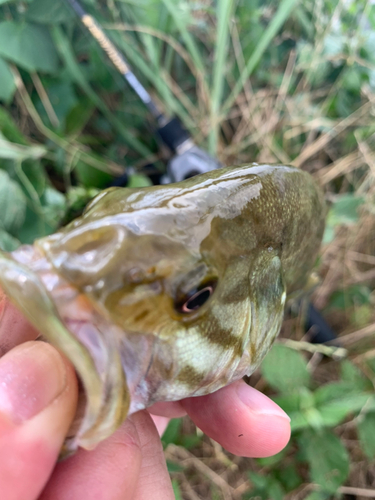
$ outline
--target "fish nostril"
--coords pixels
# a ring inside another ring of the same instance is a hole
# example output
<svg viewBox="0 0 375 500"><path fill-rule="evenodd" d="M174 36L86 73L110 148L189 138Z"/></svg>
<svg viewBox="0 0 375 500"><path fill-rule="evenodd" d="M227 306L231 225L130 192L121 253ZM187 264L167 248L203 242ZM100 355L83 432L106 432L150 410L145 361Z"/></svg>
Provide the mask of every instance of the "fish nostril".
<svg viewBox="0 0 375 500"><path fill-rule="evenodd" d="M64 238L55 244L52 243L47 250L48 257L52 262L55 267L69 273L90 275L102 272L110 266L114 261L114 257L120 249L125 236L125 230L120 226L109 226L89 227L85 228L81 226L66 234Z"/></svg>

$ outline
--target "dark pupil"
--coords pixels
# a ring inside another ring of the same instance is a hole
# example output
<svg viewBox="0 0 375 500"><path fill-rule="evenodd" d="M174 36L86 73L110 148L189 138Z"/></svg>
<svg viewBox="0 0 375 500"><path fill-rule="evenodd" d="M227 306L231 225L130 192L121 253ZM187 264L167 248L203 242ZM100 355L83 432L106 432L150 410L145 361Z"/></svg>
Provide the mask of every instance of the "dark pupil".
<svg viewBox="0 0 375 500"><path fill-rule="evenodd" d="M201 307L209 298L213 291L213 286L206 286L206 287L198 291L193 295L185 302L181 308L182 312L190 312L195 310Z"/></svg>

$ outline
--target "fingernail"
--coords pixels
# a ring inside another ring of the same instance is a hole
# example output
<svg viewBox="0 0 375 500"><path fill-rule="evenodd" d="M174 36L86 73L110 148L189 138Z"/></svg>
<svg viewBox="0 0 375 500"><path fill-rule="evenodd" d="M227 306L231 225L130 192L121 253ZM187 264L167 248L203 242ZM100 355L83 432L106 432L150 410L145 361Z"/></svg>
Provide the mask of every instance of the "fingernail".
<svg viewBox="0 0 375 500"><path fill-rule="evenodd" d="M66 370L64 362L56 351L50 346L42 342L30 342L21 345L8 352L0 361L0 413L4 414L15 423L19 424L33 417L45 408L64 390L66 383Z"/></svg>
<svg viewBox="0 0 375 500"><path fill-rule="evenodd" d="M290 417L275 403L265 395L253 388L247 385L245 382L241 381L237 386L237 394L242 403L246 405L250 410L259 414L277 416L285 418L290 422Z"/></svg>

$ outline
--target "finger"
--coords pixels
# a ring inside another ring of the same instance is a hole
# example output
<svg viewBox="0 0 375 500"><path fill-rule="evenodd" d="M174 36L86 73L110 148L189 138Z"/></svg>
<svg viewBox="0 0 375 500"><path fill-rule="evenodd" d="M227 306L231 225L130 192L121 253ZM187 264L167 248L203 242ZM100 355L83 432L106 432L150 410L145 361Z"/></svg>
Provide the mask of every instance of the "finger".
<svg viewBox="0 0 375 500"><path fill-rule="evenodd" d="M142 451L142 463L137 488L133 500L143 500L147 499L160 500L174 500L175 498L173 491L164 456L163 450L158 433L147 411L137 413L131 417L136 423L139 437L140 436Z"/></svg>
<svg viewBox="0 0 375 500"><path fill-rule="evenodd" d="M290 419L281 408L266 396L248 385L241 380L219 390L209 395L195 398L189 398L180 402L188 414L201 430L220 444L228 451L239 456L254 457L266 457L277 453L285 447L290 437Z"/></svg>
<svg viewBox="0 0 375 500"><path fill-rule="evenodd" d="M39 334L35 328L31 325L10 301L0 287L0 357L14 347L29 340L33 340L37 338Z"/></svg>
<svg viewBox="0 0 375 500"><path fill-rule="evenodd" d="M53 347L42 342L28 342L13 349L0 359L0 486L2 500L35 500L47 481L56 461L64 439L75 413L77 398L77 382L73 369Z"/></svg>
<svg viewBox="0 0 375 500"><path fill-rule="evenodd" d="M118 431L108 439L99 444L95 450L89 451L81 449L73 456L58 465L40 500L79 500L89 498L93 498L109 500L142 500L149 498L156 500L173 500L174 498L168 475L158 434L148 413L144 411L135 414L128 418Z"/></svg>
<svg viewBox="0 0 375 500"><path fill-rule="evenodd" d="M173 402L164 402L156 403L149 407L148 408L149 413L153 415L157 415L165 417L173 418L177 418L182 417L186 415L186 411L180 403L180 401Z"/></svg>

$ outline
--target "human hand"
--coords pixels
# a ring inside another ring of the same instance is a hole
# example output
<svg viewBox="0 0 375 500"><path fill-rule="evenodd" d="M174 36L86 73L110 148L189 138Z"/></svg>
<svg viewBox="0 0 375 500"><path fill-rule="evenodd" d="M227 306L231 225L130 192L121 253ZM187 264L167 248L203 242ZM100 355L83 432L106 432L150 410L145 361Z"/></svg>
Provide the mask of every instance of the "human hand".
<svg viewBox="0 0 375 500"><path fill-rule="evenodd" d="M38 334L0 292L0 354L6 353L0 360L0 488L2 500L79 500L83 499L114 500L173 500L174 496L164 458L158 431L165 427L166 417L176 417L188 414L199 428L229 451L240 456L263 457L277 453L287 444L290 434L289 420L285 413L267 397L240 381L209 395L173 403L158 403L147 411L141 411L129 417L119 429L93 451L79 450L75 455L56 465L60 448L75 413L77 398L77 381L72 367L52 346L34 340Z"/></svg>

